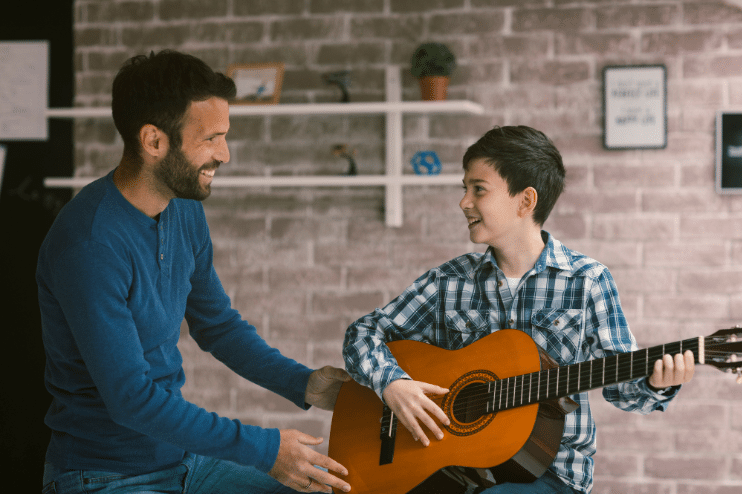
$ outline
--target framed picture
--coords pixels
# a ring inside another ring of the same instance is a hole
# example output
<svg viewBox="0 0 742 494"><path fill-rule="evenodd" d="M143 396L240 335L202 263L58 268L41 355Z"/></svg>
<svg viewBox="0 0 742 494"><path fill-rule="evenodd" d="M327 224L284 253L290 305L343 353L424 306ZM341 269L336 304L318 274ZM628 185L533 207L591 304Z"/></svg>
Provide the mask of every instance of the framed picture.
<svg viewBox="0 0 742 494"><path fill-rule="evenodd" d="M667 123L666 68L662 65L639 65L637 66L608 66L603 69L604 93L604 148L609 149L661 149L667 146Z"/></svg>
<svg viewBox="0 0 742 494"><path fill-rule="evenodd" d="M716 144L715 161L716 167L715 182L717 192L723 194L742 194L742 111L718 111L716 115Z"/></svg>
<svg viewBox="0 0 742 494"><path fill-rule="evenodd" d="M228 67L227 75L235 81L237 93L234 104L277 104L280 97L284 68L283 63L264 63L262 64L233 64Z"/></svg>

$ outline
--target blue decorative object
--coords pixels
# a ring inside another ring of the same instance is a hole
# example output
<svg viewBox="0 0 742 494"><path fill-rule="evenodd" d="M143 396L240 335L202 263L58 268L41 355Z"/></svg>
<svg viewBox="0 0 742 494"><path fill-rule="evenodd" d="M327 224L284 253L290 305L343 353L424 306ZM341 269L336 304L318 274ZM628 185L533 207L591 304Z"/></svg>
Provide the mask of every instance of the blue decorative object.
<svg viewBox="0 0 742 494"><path fill-rule="evenodd" d="M420 151L414 155L411 161L414 170L417 175L438 175L441 171L441 162L437 155L434 151Z"/></svg>

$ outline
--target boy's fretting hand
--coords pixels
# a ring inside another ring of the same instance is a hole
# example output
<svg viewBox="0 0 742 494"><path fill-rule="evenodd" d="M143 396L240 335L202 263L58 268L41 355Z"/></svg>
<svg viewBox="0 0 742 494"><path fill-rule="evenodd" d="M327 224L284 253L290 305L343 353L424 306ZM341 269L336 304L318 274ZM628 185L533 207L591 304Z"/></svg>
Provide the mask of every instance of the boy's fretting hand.
<svg viewBox="0 0 742 494"><path fill-rule="evenodd" d="M653 372L648 381L650 385L657 389L661 389L682 384L690 381L694 374L695 367L694 360L694 354L689 349L683 354L676 354L674 357L670 355L664 355L662 359L658 359L655 363Z"/></svg>
<svg viewBox="0 0 742 494"><path fill-rule="evenodd" d="M443 433L434 418L446 426L451 422L441 408L426 395L445 395L449 390L436 385L405 379L398 379L389 384L385 389L383 393L384 400L404 426L409 430L415 440L427 447L430 442L419 423L424 424L439 440L443 438Z"/></svg>

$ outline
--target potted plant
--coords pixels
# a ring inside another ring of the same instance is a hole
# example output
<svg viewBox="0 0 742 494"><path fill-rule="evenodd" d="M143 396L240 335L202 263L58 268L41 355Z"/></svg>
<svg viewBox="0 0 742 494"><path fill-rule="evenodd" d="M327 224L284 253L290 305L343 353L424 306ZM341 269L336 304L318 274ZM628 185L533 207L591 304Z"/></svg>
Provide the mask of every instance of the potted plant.
<svg viewBox="0 0 742 494"><path fill-rule="evenodd" d="M419 46L413 54L411 61L411 71L414 76L418 78L420 82L421 94L423 100L445 100L447 91L449 77L457 65L455 57L445 44L440 43L428 42Z"/></svg>

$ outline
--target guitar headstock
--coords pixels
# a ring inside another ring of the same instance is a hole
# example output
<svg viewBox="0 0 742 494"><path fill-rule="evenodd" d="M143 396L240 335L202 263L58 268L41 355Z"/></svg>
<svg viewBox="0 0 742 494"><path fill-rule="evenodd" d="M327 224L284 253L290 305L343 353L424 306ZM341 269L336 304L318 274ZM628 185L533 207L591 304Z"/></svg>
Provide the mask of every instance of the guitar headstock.
<svg viewBox="0 0 742 494"><path fill-rule="evenodd" d="M704 339L705 358L703 363L713 366L725 372L738 374L737 383L742 385L742 327L738 326L732 328L724 329L717 331Z"/></svg>

